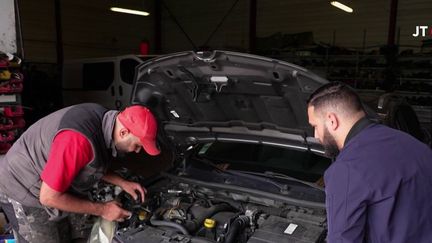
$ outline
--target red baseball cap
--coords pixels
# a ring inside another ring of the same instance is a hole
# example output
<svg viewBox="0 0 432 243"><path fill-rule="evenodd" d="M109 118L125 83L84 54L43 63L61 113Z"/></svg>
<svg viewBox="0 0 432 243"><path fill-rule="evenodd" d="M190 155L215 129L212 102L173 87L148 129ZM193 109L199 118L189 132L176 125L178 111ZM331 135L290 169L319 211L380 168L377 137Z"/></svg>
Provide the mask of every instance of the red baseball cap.
<svg viewBox="0 0 432 243"><path fill-rule="evenodd" d="M148 108L138 105L134 105L127 108L118 114L118 118L125 128L126 128L135 136L139 137L142 144L144 150L149 154L153 156L158 155L160 152L156 144L157 128L157 122L154 116Z"/></svg>

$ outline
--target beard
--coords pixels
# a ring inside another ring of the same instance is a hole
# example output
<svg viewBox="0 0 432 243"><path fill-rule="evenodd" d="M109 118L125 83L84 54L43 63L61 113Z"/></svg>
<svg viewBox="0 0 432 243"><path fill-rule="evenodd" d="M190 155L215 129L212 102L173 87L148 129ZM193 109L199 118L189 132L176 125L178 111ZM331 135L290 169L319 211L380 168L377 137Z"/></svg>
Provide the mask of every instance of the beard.
<svg viewBox="0 0 432 243"><path fill-rule="evenodd" d="M324 148L325 152L325 154L327 157L332 158L332 159L337 157L340 151L339 150L335 139L329 132L327 127L325 127L323 139L322 144Z"/></svg>
<svg viewBox="0 0 432 243"><path fill-rule="evenodd" d="M124 141L120 141L116 143L115 144L115 148L117 152L117 157L121 157L119 158L126 157L124 156L128 153L129 139Z"/></svg>
<svg viewBox="0 0 432 243"><path fill-rule="evenodd" d="M126 153L122 145L116 144L115 143L115 148L117 153L116 157L119 158L124 158L126 155Z"/></svg>

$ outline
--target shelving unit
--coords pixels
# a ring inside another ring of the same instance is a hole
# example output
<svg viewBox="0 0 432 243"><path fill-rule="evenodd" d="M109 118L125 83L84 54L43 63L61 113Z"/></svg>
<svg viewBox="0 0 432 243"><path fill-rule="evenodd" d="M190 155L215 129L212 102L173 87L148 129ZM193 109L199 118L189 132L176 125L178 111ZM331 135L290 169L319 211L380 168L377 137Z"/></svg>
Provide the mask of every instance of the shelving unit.
<svg viewBox="0 0 432 243"><path fill-rule="evenodd" d="M428 92L432 93L432 56L422 55L420 54L418 55L400 56L398 59L398 63L400 68L400 72L399 83L402 87L414 89L414 91L424 92ZM404 87L406 86L412 86L410 87Z"/></svg>
<svg viewBox="0 0 432 243"><path fill-rule="evenodd" d="M318 55L314 54L308 55L304 52L301 53L304 55L288 55L272 56L275 58L287 61L304 67L331 81L343 81L355 87L368 88L375 88L376 84L383 79L385 68L386 70L385 56L383 55L365 54L358 52L352 55Z"/></svg>
<svg viewBox="0 0 432 243"><path fill-rule="evenodd" d="M368 51L360 51L350 50L351 54L329 54L328 50L324 55L322 49L320 54L310 51L303 50L299 51L280 52L279 54L269 56L274 58L287 61L302 66L331 81L341 81L349 84L356 88L367 89L375 89L383 83L388 73L392 72L395 78L394 82L399 90L406 90L416 92L428 92L432 93L432 54L420 52L416 54L412 52L401 51L395 58L395 63L391 70L388 70L386 56L381 54L376 48Z"/></svg>
<svg viewBox="0 0 432 243"><path fill-rule="evenodd" d="M21 71L21 59L13 55L0 52L0 155L5 153L11 148L12 144L19 136L22 132L25 126L24 113L23 108L21 105L21 93L23 89L23 83L24 77Z"/></svg>
<svg viewBox="0 0 432 243"><path fill-rule="evenodd" d="M270 57L293 63L306 68L330 81L342 81L358 89L377 90L384 81L386 77L386 73L390 72L387 66L386 56L378 53L381 52L375 48L367 51L351 51L351 54L329 54L329 51L324 52L321 48L320 54L313 51L308 51L302 50L298 51L292 50L288 52L281 52ZM418 117L422 127L432 135L432 57L431 53L425 53L420 50L415 53L412 51L402 51L396 56L394 65L391 70L395 78L396 93L406 99L412 106Z"/></svg>
<svg viewBox="0 0 432 243"><path fill-rule="evenodd" d="M2 37L2 41L0 41L0 154L6 153L12 145L15 140L21 135L25 126L24 114L22 104L21 94L23 87L24 76L22 73L21 58L24 54L22 47L22 36L17 7L18 5L17 0L9 0L5 1L1 1L0 8L1 16L0 27L0 33Z"/></svg>
<svg viewBox="0 0 432 243"><path fill-rule="evenodd" d="M398 64L400 72L400 75L398 80L400 88L404 90L408 90L410 91L400 92L401 96L405 97L415 111L421 125L427 131L432 135L432 56L421 54L414 55L400 55L398 58Z"/></svg>

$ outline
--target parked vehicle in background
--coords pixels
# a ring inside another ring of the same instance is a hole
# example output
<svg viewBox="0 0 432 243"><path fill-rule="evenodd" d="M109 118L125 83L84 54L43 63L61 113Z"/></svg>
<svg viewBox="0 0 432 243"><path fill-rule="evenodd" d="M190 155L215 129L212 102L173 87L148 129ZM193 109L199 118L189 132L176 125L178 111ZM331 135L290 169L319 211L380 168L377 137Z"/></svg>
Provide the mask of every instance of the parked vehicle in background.
<svg viewBox="0 0 432 243"><path fill-rule="evenodd" d="M125 55L121 56L97 58L78 59L66 61L63 66L62 88L63 102L64 106L87 102L93 102L98 103L108 108L116 109L120 109L128 105L130 101L130 96L134 79L135 71L136 66L156 56Z"/></svg>

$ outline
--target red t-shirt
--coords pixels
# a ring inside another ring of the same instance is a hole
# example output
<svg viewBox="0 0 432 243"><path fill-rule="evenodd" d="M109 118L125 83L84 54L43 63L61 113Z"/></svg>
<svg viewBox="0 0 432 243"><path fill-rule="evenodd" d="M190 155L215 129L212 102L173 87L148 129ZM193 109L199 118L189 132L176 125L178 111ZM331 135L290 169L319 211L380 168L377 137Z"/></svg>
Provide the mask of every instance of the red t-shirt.
<svg viewBox="0 0 432 243"><path fill-rule="evenodd" d="M54 139L48 156L49 156L48 160L41 174L41 179L52 189L59 192L65 192L69 187L75 177L83 167L87 165L93 158L93 154L92 147L89 141L85 136L78 132L70 130L65 130L56 135Z"/></svg>

